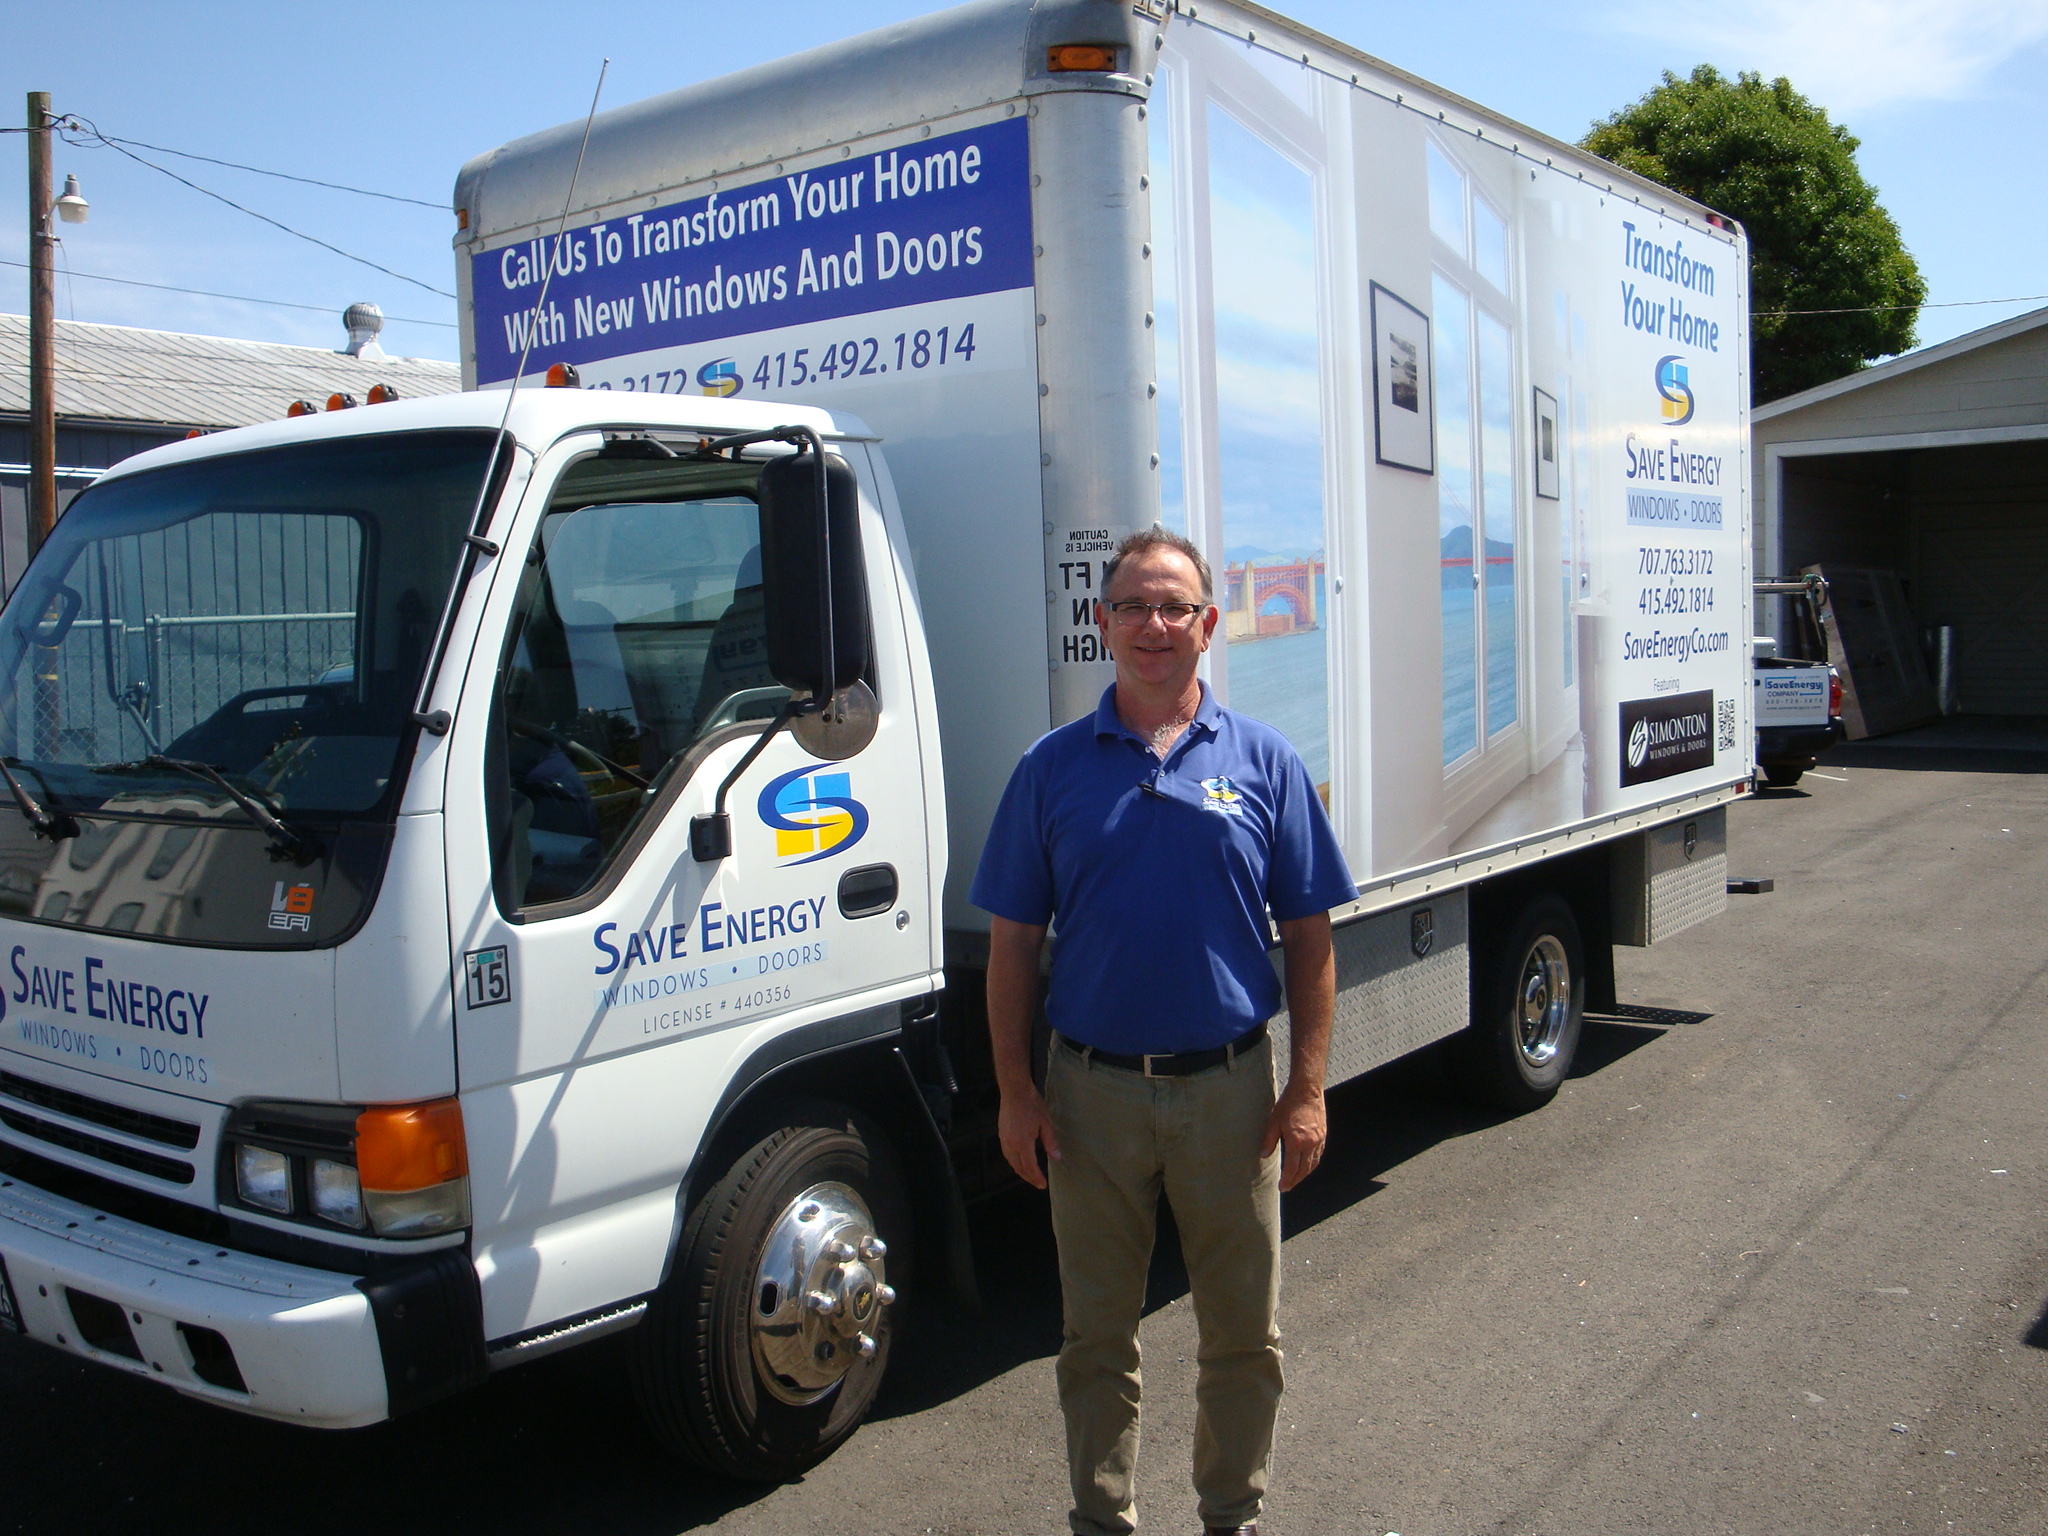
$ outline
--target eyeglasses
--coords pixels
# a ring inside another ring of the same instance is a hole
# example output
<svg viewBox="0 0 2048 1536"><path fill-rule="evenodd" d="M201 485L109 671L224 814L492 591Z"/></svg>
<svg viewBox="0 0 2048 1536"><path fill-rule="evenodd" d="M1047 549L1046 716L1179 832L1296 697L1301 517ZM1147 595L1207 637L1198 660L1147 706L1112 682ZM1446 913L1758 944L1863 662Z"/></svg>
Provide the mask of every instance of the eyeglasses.
<svg viewBox="0 0 2048 1536"><path fill-rule="evenodd" d="M1127 627L1139 627L1146 623L1151 615L1156 613L1165 625L1172 628L1185 627L1209 605L1200 603L1168 602L1155 604L1132 600L1121 600L1105 605L1118 624Z"/></svg>

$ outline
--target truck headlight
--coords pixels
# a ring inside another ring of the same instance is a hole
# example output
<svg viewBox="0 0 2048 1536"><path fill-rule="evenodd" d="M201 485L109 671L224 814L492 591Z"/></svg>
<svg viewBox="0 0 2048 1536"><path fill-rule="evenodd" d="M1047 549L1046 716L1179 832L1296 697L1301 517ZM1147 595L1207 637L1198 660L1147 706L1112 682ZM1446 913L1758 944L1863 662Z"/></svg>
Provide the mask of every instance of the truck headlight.
<svg viewBox="0 0 2048 1536"><path fill-rule="evenodd" d="M451 1098L410 1105L372 1107L361 1112L356 1123L355 1149L364 1209L374 1233L384 1237L423 1237L467 1227L470 1219L465 1132L459 1102Z"/></svg>
<svg viewBox="0 0 2048 1536"><path fill-rule="evenodd" d="M364 1205L357 1169L346 1163L326 1158L317 1158L312 1161L309 1180L309 1197L313 1214L343 1227L360 1229L365 1223Z"/></svg>
<svg viewBox="0 0 2048 1536"><path fill-rule="evenodd" d="M463 1120L458 1100L447 1098L411 1104L362 1106L251 1100L234 1107L223 1132L222 1194L226 1197L227 1164L233 1165L233 1205L283 1216L306 1228L335 1227L385 1238L426 1238L459 1231L470 1224L468 1169Z"/></svg>
<svg viewBox="0 0 2048 1536"><path fill-rule="evenodd" d="M260 1209L288 1215L292 1209L291 1160L285 1153L268 1148L244 1143L237 1146L235 1164L237 1193L245 1203Z"/></svg>

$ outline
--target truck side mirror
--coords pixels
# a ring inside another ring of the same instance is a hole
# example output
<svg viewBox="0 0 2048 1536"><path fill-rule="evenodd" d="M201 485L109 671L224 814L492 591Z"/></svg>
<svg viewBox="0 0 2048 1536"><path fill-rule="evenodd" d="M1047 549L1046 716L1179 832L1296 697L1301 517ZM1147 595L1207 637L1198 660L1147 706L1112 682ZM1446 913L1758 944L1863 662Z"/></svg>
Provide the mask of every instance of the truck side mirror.
<svg viewBox="0 0 2048 1536"><path fill-rule="evenodd" d="M820 507L818 463L815 451L782 455L763 466L758 485L763 591L769 670L781 685L817 698L833 694L857 681L868 665L871 643L855 474L842 458L828 454L824 460L824 506ZM832 677L826 677L829 654Z"/></svg>

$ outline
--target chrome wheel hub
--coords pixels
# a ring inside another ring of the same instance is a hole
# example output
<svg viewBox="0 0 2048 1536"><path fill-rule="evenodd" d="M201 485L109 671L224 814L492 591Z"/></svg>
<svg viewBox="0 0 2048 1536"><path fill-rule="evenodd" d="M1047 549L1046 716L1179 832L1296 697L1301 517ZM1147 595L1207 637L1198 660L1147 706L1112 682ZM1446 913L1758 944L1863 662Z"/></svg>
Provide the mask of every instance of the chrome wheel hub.
<svg viewBox="0 0 2048 1536"><path fill-rule="evenodd" d="M1563 945L1553 936L1544 934L1535 941L1525 959L1517 995L1517 1046L1526 1065L1542 1069L1554 1060L1569 1020L1572 1000L1572 979Z"/></svg>
<svg viewBox="0 0 2048 1536"><path fill-rule="evenodd" d="M779 1216L764 1245L756 1268L750 1314L752 1348L762 1381L772 1395L795 1406L813 1402L835 1387L857 1361L874 1356L881 1317L897 1295L886 1282L886 1247L864 1202L854 1190L840 1183L820 1183L804 1191Z"/></svg>

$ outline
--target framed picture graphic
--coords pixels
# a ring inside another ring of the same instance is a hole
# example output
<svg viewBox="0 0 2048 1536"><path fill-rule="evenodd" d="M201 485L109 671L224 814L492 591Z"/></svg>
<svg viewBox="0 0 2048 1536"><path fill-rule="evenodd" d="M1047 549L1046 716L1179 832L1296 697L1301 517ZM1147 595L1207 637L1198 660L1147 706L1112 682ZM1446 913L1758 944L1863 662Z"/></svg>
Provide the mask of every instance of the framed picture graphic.
<svg viewBox="0 0 2048 1536"><path fill-rule="evenodd" d="M1432 358L1429 317L1375 281L1371 286L1376 456L1378 463L1434 474Z"/></svg>
<svg viewBox="0 0 2048 1536"><path fill-rule="evenodd" d="M1535 483L1536 495L1541 498L1555 500L1560 498L1560 444L1558 404L1555 398L1539 387L1533 387L1534 410Z"/></svg>

